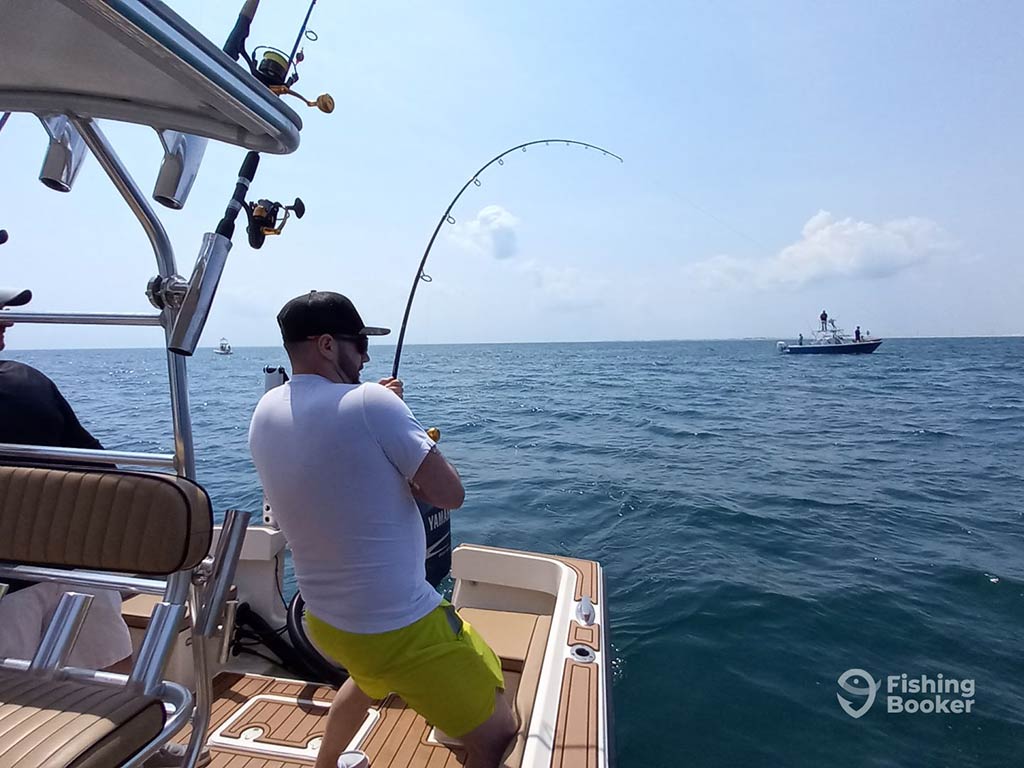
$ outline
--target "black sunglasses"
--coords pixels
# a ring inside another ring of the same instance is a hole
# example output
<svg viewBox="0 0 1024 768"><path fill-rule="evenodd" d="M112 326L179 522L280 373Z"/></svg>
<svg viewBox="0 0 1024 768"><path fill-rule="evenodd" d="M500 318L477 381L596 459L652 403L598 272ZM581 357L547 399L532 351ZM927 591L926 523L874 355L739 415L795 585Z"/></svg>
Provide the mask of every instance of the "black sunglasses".
<svg viewBox="0 0 1024 768"><path fill-rule="evenodd" d="M339 340L344 340L353 341L357 347L357 351L361 354L367 354L368 350L368 337L363 335L333 335L332 338Z"/></svg>

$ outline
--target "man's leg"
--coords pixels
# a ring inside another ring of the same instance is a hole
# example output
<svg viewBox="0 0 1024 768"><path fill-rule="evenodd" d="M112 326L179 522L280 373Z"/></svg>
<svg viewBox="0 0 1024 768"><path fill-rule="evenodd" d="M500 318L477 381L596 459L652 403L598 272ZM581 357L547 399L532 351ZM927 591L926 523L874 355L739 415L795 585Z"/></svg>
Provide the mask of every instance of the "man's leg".
<svg viewBox="0 0 1024 768"><path fill-rule="evenodd" d="M503 692L496 690L494 711L489 719L469 733L460 738L469 753L465 768L498 768L512 743L518 729L517 720Z"/></svg>
<svg viewBox="0 0 1024 768"><path fill-rule="evenodd" d="M334 698L328 714L323 738L316 760L315 768L336 768L339 755L345 749L364 721L366 712L373 700L359 689L350 677L343 684Z"/></svg>

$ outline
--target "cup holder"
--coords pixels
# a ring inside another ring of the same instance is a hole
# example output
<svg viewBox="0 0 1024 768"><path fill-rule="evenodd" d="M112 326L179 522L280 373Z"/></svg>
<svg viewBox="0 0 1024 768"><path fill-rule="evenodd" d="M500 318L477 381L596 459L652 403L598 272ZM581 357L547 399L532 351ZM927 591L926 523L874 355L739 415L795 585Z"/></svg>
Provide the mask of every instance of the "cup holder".
<svg viewBox="0 0 1024 768"><path fill-rule="evenodd" d="M575 661L583 663L593 663L596 659L596 654L589 646L578 644L571 647L570 652L571 658Z"/></svg>

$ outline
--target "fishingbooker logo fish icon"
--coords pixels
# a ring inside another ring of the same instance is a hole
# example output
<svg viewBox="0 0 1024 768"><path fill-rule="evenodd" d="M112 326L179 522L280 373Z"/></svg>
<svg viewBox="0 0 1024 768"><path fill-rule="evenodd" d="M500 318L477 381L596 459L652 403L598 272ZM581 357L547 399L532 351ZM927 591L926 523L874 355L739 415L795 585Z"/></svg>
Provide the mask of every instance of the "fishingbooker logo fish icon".
<svg viewBox="0 0 1024 768"><path fill-rule="evenodd" d="M859 708L854 706L852 702L837 693L837 698L842 709L850 716L856 719L861 717L870 709L874 702L880 685L869 673L862 669L852 668L841 674L837 681L840 688L850 694L868 697ZM859 685L863 681L866 685Z"/></svg>

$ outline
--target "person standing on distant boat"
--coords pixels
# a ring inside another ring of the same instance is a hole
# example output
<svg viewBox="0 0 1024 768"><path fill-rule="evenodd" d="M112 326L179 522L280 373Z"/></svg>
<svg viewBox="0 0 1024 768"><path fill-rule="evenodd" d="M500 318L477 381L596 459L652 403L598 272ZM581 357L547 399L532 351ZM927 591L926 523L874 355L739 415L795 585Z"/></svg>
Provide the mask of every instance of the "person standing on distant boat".
<svg viewBox="0 0 1024 768"><path fill-rule="evenodd" d="M855 330L855 334L854 334L856 343L861 341L861 333L859 325L858 325Z"/></svg>
<svg viewBox="0 0 1024 768"><path fill-rule="evenodd" d="M823 309L819 319L821 323L821 331L827 331L828 313Z"/></svg>
<svg viewBox="0 0 1024 768"><path fill-rule="evenodd" d="M804 338L802 333L799 334L798 344L802 347L804 340Z"/></svg>
<svg viewBox="0 0 1024 768"><path fill-rule="evenodd" d="M366 327L351 300L337 293L316 291L290 300L276 317L294 373L290 381L265 393L252 416L249 446L269 503L291 547L297 582L306 605L307 632L318 648L341 663L351 675L338 691L329 713L315 768L332 768L361 723L372 700L395 692L430 723L461 742L468 752L467 768L497 768L518 728L504 693L505 683L497 656L483 640L430 585L425 577L426 537L416 499L444 509L457 509L465 501L461 479L404 403L402 381L390 378L377 383L360 383L360 373L368 358L368 337L387 334L389 329Z"/></svg>
<svg viewBox="0 0 1024 768"><path fill-rule="evenodd" d="M101 443L82 426L74 412L53 381L36 369L16 361L0 360L0 443L39 446L102 449ZM58 583L34 583L4 578L12 589L0 601L0 656L31 660L64 592L72 588ZM75 591L92 593L94 597L67 663L72 666L128 673L132 649L130 633L122 617L120 593L110 590L96 590L74 587ZM31 290L0 289L0 310L8 306L23 306L32 299ZM13 324L4 320L0 312L0 351L5 348L5 333Z"/></svg>

